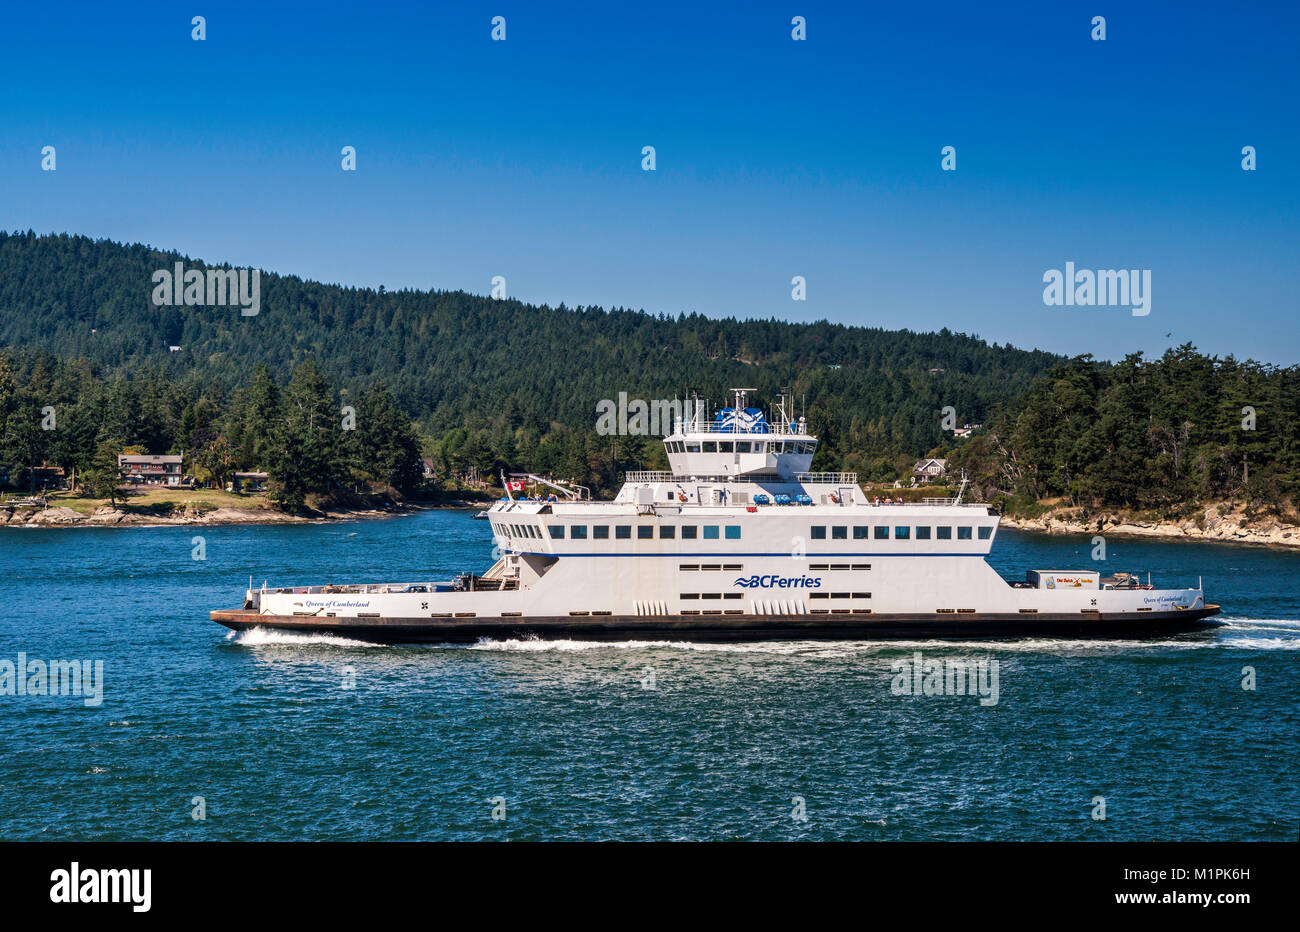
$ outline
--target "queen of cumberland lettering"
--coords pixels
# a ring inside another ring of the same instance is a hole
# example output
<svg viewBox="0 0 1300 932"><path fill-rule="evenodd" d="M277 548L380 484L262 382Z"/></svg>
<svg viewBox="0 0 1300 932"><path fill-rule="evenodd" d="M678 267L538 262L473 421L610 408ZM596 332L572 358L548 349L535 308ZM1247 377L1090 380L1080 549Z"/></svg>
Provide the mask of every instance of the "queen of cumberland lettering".
<svg viewBox="0 0 1300 932"><path fill-rule="evenodd" d="M1218 611L1197 587L1156 591L1128 573L1102 580L1097 572L1029 570L1025 581L1008 582L985 561L997 536L998 516L990 507L953 497L892 505L869 501L852 473L809 473L817 440L779 399L771 419L747 404L747 389L736 389L734 403L711 418L698 405L664 440L670 471L630 473L613 501L592 501L585 490L530 476L502 477L507 494L487 512L500 557L486 572L443 581L249 589L241 609L212 611L211 619L236 630L262 627L305 632L328 632L382 642L434 642L534 636L603 639L645 638L699 640L1038 635L1086 636L1157 634L1195 626ZM529 488L542 493L516 497L513 490Z"/></svg>

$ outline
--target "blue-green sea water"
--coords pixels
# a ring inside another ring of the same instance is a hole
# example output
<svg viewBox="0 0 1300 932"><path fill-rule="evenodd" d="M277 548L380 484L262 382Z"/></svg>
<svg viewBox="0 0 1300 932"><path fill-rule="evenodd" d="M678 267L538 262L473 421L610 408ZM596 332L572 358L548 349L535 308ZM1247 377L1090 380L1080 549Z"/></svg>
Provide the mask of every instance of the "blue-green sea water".
<svg viewBox="0 0 1300 932"><path fill-rule="evenodd" d="M235 636L206 618L211 608L238 606L251 573L256 584L441 578L490 565L488 528L464 512L431 511L389 520L292 527L0 529L0 661L27 658L103 660L103 704L72 696L0 695L0 840L481 839L1048 840L1296 839L1300 814L1300 554L1259 548L1110 538L1107 569L1151 570L1157 585L1195 584L1198 575L1227 620L1218 630L1147 641L817 642L717 645L511 642L458 646L372 647L344 640L258 633ZM999 702L982 706L976 696L898 696L891 664L920 651L925 659L997 659ZM1001 532L992 562L1010 577L1032 567L1089 568L1090 540ZM195 535L204 537L206 560L193 559Z"/></svg>

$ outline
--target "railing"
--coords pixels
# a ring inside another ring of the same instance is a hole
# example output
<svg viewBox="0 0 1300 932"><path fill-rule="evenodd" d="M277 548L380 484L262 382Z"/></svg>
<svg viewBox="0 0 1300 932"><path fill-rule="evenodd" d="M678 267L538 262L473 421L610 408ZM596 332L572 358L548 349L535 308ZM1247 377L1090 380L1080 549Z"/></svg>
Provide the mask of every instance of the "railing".
<svg viewBox="0 0 1300 932"><path fill-rule="evenodd" d="M659 482L672 481L678 478L670 471L627 471L625 474L625 481L630 482Z"/></svg>
<svg viewBox="0 0 1300 932"><path fill-rule="evenodd" d="M762 431L751 431L741 430L731 425L720 425L715 422L709 422L700 424L683 423L676 423L674 433L685 434L716 434L733 435L758 439L791 439L810 440L815 439L808 433L795 430L791 428L782 428L767 424L767 429Z"/></svg>
<svg viewBox="0 0 1300 932"><path fill-rule="evenodd" d="M858 480L857 473L853 472L804 472L795 474L795 480L802 483L856 485Z"/></svg>

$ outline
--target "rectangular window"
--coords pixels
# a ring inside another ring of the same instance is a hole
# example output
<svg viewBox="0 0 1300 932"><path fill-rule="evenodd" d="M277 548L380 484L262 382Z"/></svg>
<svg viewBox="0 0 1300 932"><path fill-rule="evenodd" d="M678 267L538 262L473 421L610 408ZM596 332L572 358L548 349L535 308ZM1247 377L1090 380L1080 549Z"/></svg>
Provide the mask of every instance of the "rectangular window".
<svg viewBox="0 0 1300 932"><path fill-rule="evenodd" d="M874 527L874 539L880 540L889 538L889 531L887 526L882 526L878 525Z"/></svg>
<svg viewBox="0 0 1300 932"><path fill-rule="evenodd" d="M699 571L699 566L695 564L683 564L679 566L679 571Z"/></svg>
<svg viewBox="0 0 1300 932"><path fill-rule="evenodd" d="M717 453L717 443L713 441L707 441L703 443L703 452L708 453Z"/></svg>
<svg viewBox="0 0 1300 932"><path fill-rule="evenodd" d="M916 539L921 540L927 540L931 539L931 526L916 526Z"/></svg>
<svg viewBox="0 0 1300 932"><path fill-rule="evenodd" d="M573 539L587 539L587 525L573 525L570 530L570 537Z"/></svg>
<svg viewBox="0 0 1300 932"><path fill-rule="evenodd" d="M671 539L675 538L675 526L669 525L661 525L659 531L659 535L661 539Z"/></svg>
<svg viewBox="0 0 1300 932"><path fill-rule="evenodd" d="M679 593L679 598L683 600L695 600L699 598L699 593Z"/></svg>
<svg viewBox="0 0 1300 932"><path fill-rule="evenodd" d="M847 539L847 526L832 526L831 530L832 532L832 539L841 540Z"/></svg>
<svg viewBox="0 0 1300 932"><path fill-rule="evenodd" d="M549 534L552 539L564 539L565 535L565 529L563 525L549 525Z"/></svg>
<svg viewBox="0 0 1300 932"><path fill-rule="evenodd" d="M957 526L957 536L959 540L970 540L972 537L972 530L971 526Z"/></svg>
<svg viewBox="0 0 1300 932"><path fill-rule="evenodd" d="M854 526L853 531L853 539L858 540L865 540L869 538L869 530L867 526Z"/></svg>
<svg viewBox="0 0 1300 932"><path fill-rule="evenodd" d="M907 540L910 536L910 526L896 526L894 530L894 538L897 540Z"/></svg>
<svg viewBox="0 0 1300 932"><path fill-rule="evenodd" d="M592 535L594 539L609 539L609 527L604 525L597 525L592 527Z"/></svg>
<svg viewBox="0 0 1300 932"><path fill-rule="evenodd" d="M811 526L811 539L818 540L822 540L826 539L826 526Z"/></svg>
<svg viewBox="0 0 1300 932"><path fill-rule="evenodd" d="M707 525L703 527L703 538L707 540L715 540L719 538L719 530L717 525Z"/></svg>
<svg viewBox="0 0 1300 932"><path fill-rule="evenodd" d="M830 568L828 564L809 564L808 568L810 572L826 571Z"/></svg>
<svg viewBox="0 0 1300 932"><path fill-rule="evenodd" d="M631 527L627 525L619 525L615 527L615 535L616 539L630 539L631 535Z"/></svg>
<svg viewBox="0 0 1300 932"><path fill-rule="evenodd" d="M831 592L831 598L836 599L846 599L850 597L850 594L847 592Z"/></svg>
<svg viewBox="0 0 1300 932"><path fill-rule="evenodd" d="M855 571L868 571L872 568L870 564L852 564L851 569Z"/></svg>
<svg viewBox="0 0 1300 932"><path fill-rule="evenodd" d="M853 599L871 599L871 593L867 592L855 592L851 594Z"/></svg>
<svg viewBox="0 0 1300 932"><path fill-rule="evenodd" d="M654 527L651 525L641 525L637 527L637 539L653 539Z"/></svg>
<svg viewBox="0 0 1300 932"><path fill-rule="evenodd" d="M720 441L718 444L718 451L722 453L734 453L733 442L729 441Z"/></svg>
<svg viewBox="0 0 1300 932"><path fill-rule="evenodd" d="M937 539L948 540L952 538L952 530L951 526L939 526L935 528Z"/></svg>
<svg viewBox="0 0 1300 932"><path fill-rule="evenodd" d="M697 453L701 452L701 446L699 442L686 442L686 452L691 453Z"/></svg>
<svg viewBox="0 0 1300 932"><path fill-rule="evenodd" d="M716 600L721 599L721 593L702 593L701 596L704 599L711 599Z"/></svg>
<svg viewBox="0 0 1300 932"><path fill-rule="evenodd" d="M682 532L681 537L684 539L696 539L697 535L697 528L693 525L685 525L680 528Z"/></svg>
<svg viewBox="0 0 1300 932"><path fill-rule="evenodd" d="M729 540L739 540L741 537L741 527L736 525L730 525L725 527L725 538Z"/></svg>
<svg viewBox="0 0 1300 932"><path fill-rule="evenodd" d="M992 531L992 527L988 526L982 526L978 528L978 537L982 540L986 540L991 538Z"/></svg>
<svg viewBox="0 0 1300 932"><path fill-rule="evenodd" d="M735 452L740 453L749 453L751 448L751 443L747 441L735 441Z"/></svg>

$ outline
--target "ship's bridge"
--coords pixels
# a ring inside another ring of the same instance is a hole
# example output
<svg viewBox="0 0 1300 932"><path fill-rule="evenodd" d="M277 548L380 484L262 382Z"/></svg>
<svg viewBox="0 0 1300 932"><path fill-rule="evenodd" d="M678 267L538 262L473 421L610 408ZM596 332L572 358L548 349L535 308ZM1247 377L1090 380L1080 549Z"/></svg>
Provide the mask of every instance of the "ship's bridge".
<svg viewBox="0 0 1300 932"><path fill-rule="evenodd" d="M807 433L805 418L792 419L787 415L785 398L779 400L774 410L775 419L771 422L760 409L745 405L749 389L733 389L735 400L733 406L721 408L710 418L703 406L695 405L691 416L677 419L672 433L664 439L665 447L672 474L680 477L699 476L730 477L769 476L791 477L808 472L817 444L817 438Z"/></svg>

